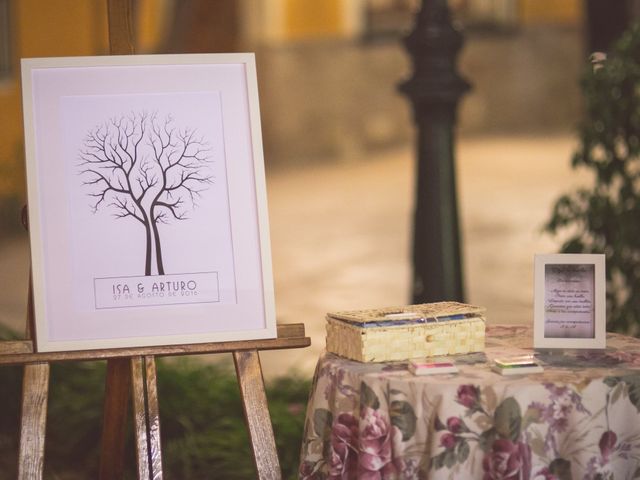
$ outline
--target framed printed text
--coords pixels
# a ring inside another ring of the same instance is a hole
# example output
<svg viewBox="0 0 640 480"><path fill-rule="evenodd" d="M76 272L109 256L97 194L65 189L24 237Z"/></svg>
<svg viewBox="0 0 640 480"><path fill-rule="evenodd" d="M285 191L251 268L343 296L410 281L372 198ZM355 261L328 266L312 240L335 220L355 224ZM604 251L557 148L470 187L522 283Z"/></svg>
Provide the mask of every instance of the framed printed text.
<svg viewBox="0 0 640 480"><path fill-rule="evenodd" d="M605 256L597 254L553 254L551 255L535 255L534 348L562 348L573 349L586 348L593 349L606 347L606 306L605 283Z"/></svg>
<svg viewBox="0 0 640 480"><path fill-rule="evenodd" d="M264 170L255 64L253 54L206 54L202 55L151 55L24 59L22 65L29 214L37 350L57 351L274 338L276 331Z"/></svg>

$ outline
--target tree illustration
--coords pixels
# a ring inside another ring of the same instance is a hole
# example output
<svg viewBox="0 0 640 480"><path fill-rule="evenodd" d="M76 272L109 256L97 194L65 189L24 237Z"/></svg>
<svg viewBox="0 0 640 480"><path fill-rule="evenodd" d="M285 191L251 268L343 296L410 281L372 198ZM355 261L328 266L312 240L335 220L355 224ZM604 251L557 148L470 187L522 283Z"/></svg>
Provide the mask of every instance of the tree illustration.
<svg viewBox="0 0 640 480"><path fill-rule="evenodd" d="M170 115L160 119L157 114L142 112L113 118L89 131L80 150L80 174L84 184L91 192L87 194L92 200L90 205L94 214L101 209L109 209L117 219L134 219L144 227L146 240L145 275L151 275L154 259L157 273L162 276L165 272L160 234L158 226L176 220L186 220L188 212L195 208L202 192L214 181L209 168L209 147L203 138L198 136L195 129L177 127Z"/></svg>

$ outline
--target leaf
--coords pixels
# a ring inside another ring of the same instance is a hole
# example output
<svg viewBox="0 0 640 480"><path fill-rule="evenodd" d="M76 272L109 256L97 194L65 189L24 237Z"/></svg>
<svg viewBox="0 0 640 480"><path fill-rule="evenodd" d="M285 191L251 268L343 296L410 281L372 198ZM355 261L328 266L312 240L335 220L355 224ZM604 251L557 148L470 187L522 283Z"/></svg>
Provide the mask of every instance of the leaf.
<svg viewBox="0 0 640 480"><path fill-rule="evenodd" d="M453 450L446 450L440 453L434 457L433 457L432 461L433 461L432 465L437 471L443 467L452 468L456 463L456 455Z"/></svg>
<svg viewBox="0 0 640 480"><path fill-rule="evenodd" d="M312 432L314 428L313 424L311 420L307 418L305 422L304 432L305 439L303 440L304 446L303 444L303 449L306 449L306 445L311 442L311 432Z"/></svg>
<svg viewBox="0 0 640 480"><path fill-rule="evenodd" d="M610 400L611 404L616 404L619 399L623 391L623 389L622 385L618 384L613 389L611 393Z"/></svg>
<svg viewBox="0 0 640 480"><path fill-rule="evenodd" d="M479 446L484 452L488 451L495 440L497 436L496 429L492 427L481 434L479 440Z"/></svg>
<svg viewBox="0 0 640 480"><path fill-rule="evenodd" d="M529 440L529 445L533 453L541 457L545 457L545 445L544 441L538 433L534 438Z"/></svg>
<svg viewBox="0 0 640 480"><path fill-rule="evenodd" d="M444 459L447 452L448 451L444 451L442 452L432 459L433 463L433 467L437 470L443 467L444 465Z"/></svg>
<svg viewBox="0 0 640 480"><path fill-rule="evenodd" d="M482 396L484 405L487 411L491 411L496 408L498 400L493 386L488 386L482 390Z"/></svg>
<svg viewBox="0 0 640 480"><path fill-rule="evenodd" d="M515 442L520 437L522 419L519 405L513 397L507 397L496 409L494 415L494 426L497 433L502 437Z"/></svg>
<svg viewBox="0 0 640 480"><path fill-rule="evenodd" d="M622 380L618 377L606 377L603 379L603 383L611 388L613 388Z"/></svg>
<svg viewBox="0 0 640 480"><path fill-rule="evenodd" d="M571 467L571 463L567 460L560 458L556 458L550 463L549 468L550 473L554 475L559 480L572 480Z"/></svg>
<svg viewBox="0 0 640 480"><path fill-rule="evenodd" d="M629 398L631 402L636 408L639 414L640 412L640 379L636 376L630 376L623 381L627 384Z"/></svg>
<svg viewBox="0 0 640 480"><path fill-rule="evenodd" d="M415 433L416 427L416 416L412 407L407 401L392 401L390 407L390 415L391 423L399 429L402 433L402 440L405 441L409 440Z"/></svg>
<svg viewBox="0 0 640 480"><path fill-rule="evenodd" d="M439 418L440 417L436 414L434 422L434 427L437 432L441 431L446 429L446 427L441 421Z"/></svg>
<svg viewBox="0 0 640 480"><path fill-rule="evenodd" d="M316 435L324 440L328 439L331 434L331 427L333 422L333 418L332 413L328 410L319 408L314 411L313 420L313 425Z"/></svg>
<svg viewBox="0 0 640 480"><path fill-rule="evenodd" d="M461 440L457 447L457 459L458 463L464 463L467 459L470 453L470 448L467 440L463 439L464 440Z"/></svg>
<svg viewBox="0 0 640 480"><path fill-rule="evenodd" d="M454 450L446 450L444 453L444 466L445 466L450 469L455 465L456 461L456 456L454 452Z"/></svg>
<svg viewBox="0 0 640 480"><path fill-rule="evenodd" d="M479 429L483 431L488 429L492 427L493 425L493 418L490 417L486 415L478 415L473 418L473 420L475 424Z"/></svg>
<svg viewBox="0 0 640 480"><path fill-rule="evenodd" d="M629 376L617 377L606 377L603 381L605 384L612 388L618 385L622 385L626 386L628 396L631 403L635 406L637 411L640 413L640 378L635 375L627 375ZM617 400L618 395L614 394Z"/></svg>
<svg viewBox="0 0 640 480"><path fill-rule="evenodd" d="M578 238L572 238L564 243L562 246L562 251L566 253L580 253L584 252L585 247L582 239Z"/></svg>
<svg viewBox="0 0 640 480"><path fill-rule="evenodd" d="M522 430L526 430L527 427L533 423L540 423L541 413L539 408L533 408L529 407L525 412L522 422Z"/></svg>
<svg viewBox="0 0 640 480"><path fill-rule="evenodd" d="M369 407L375 410L379 409L380 403L378 398L375 393L365 382L361 382L360 395L360 401L362 405Z"/></svg>
<svg viewBox="0 0 640 480"><path fill-rule="evenodd" d="M322 452L323 458L327 458L330 456L331 448L331 437L333 418L333 414L328 410L319 408L314 411L313 420L314 431L322 441Z"/></svg>

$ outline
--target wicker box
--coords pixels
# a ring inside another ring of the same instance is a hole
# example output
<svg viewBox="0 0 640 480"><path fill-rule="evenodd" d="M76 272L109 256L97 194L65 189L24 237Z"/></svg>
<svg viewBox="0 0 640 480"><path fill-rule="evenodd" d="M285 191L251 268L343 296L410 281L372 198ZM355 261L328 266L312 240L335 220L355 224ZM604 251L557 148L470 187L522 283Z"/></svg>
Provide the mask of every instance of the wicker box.
<svg viewBox="0 0 640 480"><path fill-rule="evenodd" d="M331 313L327 315L327 350L338 355L363 362L400 361L415 358L467 353L484 351L485 331L484 308L453 302L436 303L347 312Z"/></svg>

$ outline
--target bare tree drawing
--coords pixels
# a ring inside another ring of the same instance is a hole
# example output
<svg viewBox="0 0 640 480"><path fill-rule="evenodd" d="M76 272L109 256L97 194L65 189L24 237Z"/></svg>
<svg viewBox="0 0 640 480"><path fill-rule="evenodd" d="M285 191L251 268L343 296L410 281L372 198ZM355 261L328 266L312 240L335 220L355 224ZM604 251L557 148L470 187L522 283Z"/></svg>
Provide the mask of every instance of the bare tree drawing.
<svg viewBox="0 0 640 480"><path fill-rule="evenodd" d="M110 209L117 219L134 219L144 227L146 236L145 275L151 275L154 258L157 274L165 274L160 236L158 226L176 220L185 220L189 211L195 208L201 193L209 187L213 179L209 169L209 147L203 138L198 136L195 129L181 129L176 127L170 115L160 120L157 115L144 112L113 118L89 131L80 150L81 177L85 186L89 189L90 205L94 213L102 209Z"/></svg>

